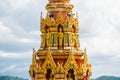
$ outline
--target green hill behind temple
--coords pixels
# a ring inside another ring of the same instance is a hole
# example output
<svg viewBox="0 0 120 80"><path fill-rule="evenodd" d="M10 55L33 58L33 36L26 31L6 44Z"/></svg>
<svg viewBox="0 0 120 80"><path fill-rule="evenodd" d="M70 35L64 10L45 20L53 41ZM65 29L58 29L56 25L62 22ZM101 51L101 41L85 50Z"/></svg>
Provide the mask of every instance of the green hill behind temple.
<svg viewBox="0 0 120 80"><path fill-rule="evenodd" d="M17 77L5 76L0 76L0 80L27 80L29 79L25 79Z"/></svg>
<svg viewBox="0 0 120 80"><path fill-rule="evenodd" d="M120 80L120 77L110 76L103 76L99 77L95 79L90 79L93 80Z"/></svg>

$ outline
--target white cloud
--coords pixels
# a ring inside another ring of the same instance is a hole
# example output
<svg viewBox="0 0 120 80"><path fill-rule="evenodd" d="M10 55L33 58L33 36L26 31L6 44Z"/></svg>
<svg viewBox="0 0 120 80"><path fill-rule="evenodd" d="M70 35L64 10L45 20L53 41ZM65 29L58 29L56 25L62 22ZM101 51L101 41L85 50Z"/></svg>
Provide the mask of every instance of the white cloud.
<svg viewBox="0 0 120 80"><path fill-rule="evenodd" d="M37 1L38 2L39 1L29 0L13 0L11 1L8 0L4 1L0 1L4 4L1 5L4 7L6 6L6 8L8 4L9 5L11 10L15 10L20 9L20 10L24 8L25 9L29 8L30 5L38 5Z"/></svg>
<svg viewBox="0 0 120 80"><path fill-rule="evenodd" d="M22 38L23 39L19 39L18 41L24 43L39 43L39 41L36 41L32 39Z"/></svg>
<svg viewBox="0 0 120 80"><path fill-rule="evenodd" d="M22 59L31 58L32 54L32 49L31 51L25 52L19 53L21 52L16 53L12 53L8 52L0 51L0 56L1 58L14 59Z"/></svg>
<svg viewBox="0 0 120 80"><path fill-rule="evenodd" d="M14 39L15 39L15 35L12 33L11 29L5 26L4 23L3 24L0 20L0 42L5 41L7 40L8 42L11 38Z"/></svg>
<svg viewBox="0 0 120 80"><path fill-rule="evenodd" d="M11 2L13 7L15 8L19 8L24 7L29 3L29 0L12 0Z"/></svg>
<svg viewBox="0 0 120 80"><path fill-rule="evenodd" d="M1 74L9 71L13 71L15 69L16 65L11 65L7 67L2 70L0 70L0 72Z"/></svg>
<svg viewBox="0 0 120 80"><path fill-rule="evenodd" d="M119 55L118 49L119 51L120 47L120 42L119 44L120 39L119 35L120 33L120 29L117 28L120 22L120 15L117 14L120 14L120 9L119 11L120 5L119 7L116 3L120 2L118 1L120 0L113 1L115 0L91 0L93 1L88 0L84 2L85 10L87 10L88 15L83 15L86 16L87 16L90 21L91 18L92 24L88 26L84 26L84 24L87 24L87 22L85 23L80 23L82 24L81 28L85 27L86 31L88 29L91 31L87 33L88 37L87 38L83 37L80 39L82 40L81 43L82 44L81 47L84 46L86 46L89 50L91 54L95 54L100 53L101 55L106 54L113 55L113 54L117 56L118 55ZM89 34L94 34L94 36L90 37ZM113 5L115 6L110 6ZM85 12L80 12L83 13ZM87 19L85 20L87 21Z"/></svg>
<svg viewBox="0 0 120 80"><path fill-rule="evenodd" d="M11 33L11 30L7 27L1 22L0 21L0 26L1 30L0 28L0 34L5 33Z"/></svg>
<svg viewBox="0 0 120 80"><path fill-rule="evenodd" d="M30 34L33 35L40 36L41 32L39 30L37 31L31 31Z"/></svg>
<svg viewBox="0 0 120 80"><path fill-rule="evenodd" d="M14 34L14 33L9 27L5 26L3 22L0 21L0 42L6 42L10 41L15 42L28 43L39 43L39 41L34 39L28 38L20 38L18 35L18 38L16 34ZM36 35L39 33L37 32L33 32L28 34L32 35Z"/></svg>

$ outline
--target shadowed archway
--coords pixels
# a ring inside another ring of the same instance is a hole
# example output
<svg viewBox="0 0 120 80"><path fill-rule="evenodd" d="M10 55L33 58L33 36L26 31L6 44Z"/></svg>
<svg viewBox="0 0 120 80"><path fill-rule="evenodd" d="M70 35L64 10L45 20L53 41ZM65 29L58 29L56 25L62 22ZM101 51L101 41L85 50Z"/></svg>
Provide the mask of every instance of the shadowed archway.
<svg viewBox="0 0 120 80"><path fill-rule="evenodd" d="M47 69L47 71L45 72L47 72L45 77L46 79L47 80L53 79L54 77L54 75L52 75L52 70L51 69Z"/></svg>
<svg viewBox="0 0 120 80"><path fill-rule="evenodd" d="M72 69L71 68L68 72L67 77L67 79L70 79L75 80L74 70Z"/></svg>

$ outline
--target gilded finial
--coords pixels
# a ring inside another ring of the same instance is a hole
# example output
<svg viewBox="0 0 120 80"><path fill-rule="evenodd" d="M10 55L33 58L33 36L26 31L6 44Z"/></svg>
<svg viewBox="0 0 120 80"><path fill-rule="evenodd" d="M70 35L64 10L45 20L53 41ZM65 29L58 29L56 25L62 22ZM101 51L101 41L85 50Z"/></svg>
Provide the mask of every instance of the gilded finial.
<svg viewBox="0 0 120 80"><path fill-rule="evenodd" d="M76 16L78 20L78 12L76 12Z"/></svg>
<svg viewBox="0 0 120 80"><path fill-rule="evenodd" d="M87 51L86 47L84 50L85 54Z"/></svg>
<svg viewBox="0 0 120 80"><path fill-rule="evenodd" d="M40 19L42 22L42 11L41 13Z"/></svg>
<svg viewBox="0 0 120 80"><path fill-rule="evenodd" d="M84 60L85 64L88 64L88 57L86 51L87 53L86 47L84 50Z"/></svg>
<svg viewBox="0 0 120 80"><path fill-rule="evenodd" d="M34 48L33 47L32 59L32 66L36 67L36 54L35 56L36 52Z"/></svg>

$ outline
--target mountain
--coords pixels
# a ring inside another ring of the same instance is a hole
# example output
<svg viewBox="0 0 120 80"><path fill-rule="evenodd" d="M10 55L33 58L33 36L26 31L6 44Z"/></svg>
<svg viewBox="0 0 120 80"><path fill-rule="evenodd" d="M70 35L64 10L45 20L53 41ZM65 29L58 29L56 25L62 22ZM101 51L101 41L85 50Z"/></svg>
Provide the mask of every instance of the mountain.
<svg viewBox="0 0 120 80"><path fill-rule="evenodd" d="M5 76L0 76L0 80L27 80L29 79L25 79L17 77Z"/></svg>
<svg viewBox="0 0 120 80"><path fill-rule="evenodd" d="M120 80L120 77L108 76L103 76L99 77L95 79L90 79L93 80Z"/></svg>

